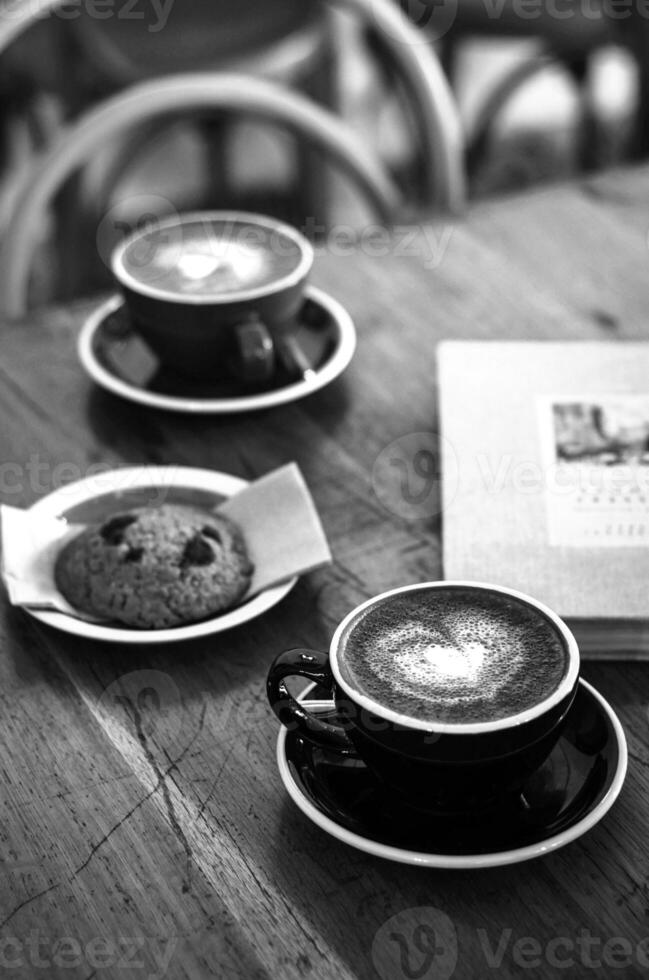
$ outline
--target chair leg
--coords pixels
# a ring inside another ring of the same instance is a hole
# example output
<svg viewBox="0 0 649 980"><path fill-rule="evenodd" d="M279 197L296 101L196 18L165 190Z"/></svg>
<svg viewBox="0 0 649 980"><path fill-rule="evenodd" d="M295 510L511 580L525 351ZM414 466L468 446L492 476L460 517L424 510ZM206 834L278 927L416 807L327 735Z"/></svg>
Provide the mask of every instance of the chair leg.
<svg viewBox="0 0 649 980"><path fill-rule="evenodd" d="M629 142L629 154L632 159L640 160L649 156L649 24L637 17L631 23L633 28L632 35L628 39L628 45L631 52L634 56L637 68L638 92L638 103L633 127Z"/></svg>
<svg viewBox="0 0 649 980"><path fill-rule="evenodd" d="M402 112L408 117L412 144L409 148L409 157L393 168L398 183L401 187L408 188L413 201L426 202L426 187L425 163L421 150L421 142L417 135L420 130L420 121L416 112L410 109L411 95L392 59L389 48L384 42L379 32L368 28L365 33L365 43L380 74L380 84L387 92L396 93L397 100Z"/></svg>
<svg viewBox="0 0 649 980"><path fill-rule="evenodd" d="M579 117L577 129L577 162L579 171L586 173L596 170L601 163L602 149L602 134L600 120L592 99L589 83L589 77L590 60L587 54L581 54L566 61L567 68L577 86L579 95Z"/></svg>
<svg viewBox="0 0 649 980"><path fill-rule="evenodd" d="M440 62L451 87L455 90L457 67L461 38L451 36L447 35L439 40L439 54Z"/></svg>
<svg viewBox="0 0 649 980"><path fill-rule="evenodd" d="M327 222L330 208L330 172L321 154L299 140L296 151L297 185L294 206L296 224L306 228ZM339 108L339 98L337 62L333 38L328 37L323 46L318 64L303 84L305 93L319 103L335 111Z"/></svg>
<svg viewBox="0 0 649 980"><path fill-rule="evenodd" d="M92 272L91 265L96 253L90 246L86 231L84 217L79 208L80 190L80 176L76 175L66 181L53 202L54 222L54 233L52 243L55 253L53 257L54 274L53 281L53 299L60 302L75 298L82 290L89 291L88 281Z"/></svg>
<svg viewBox="0 0 649 980"><path fill-rule="evenodd" d="M231 126L228 120L224 117L214 117L199 120L198 125L199 131L204 147L204 154L207 177L207 193L210 206L215 208L229 206L232 202L229 175L229 165L228 142Z"/></svg>
<svg viewBox="0 0 649 980"><path fill-rule="evenodd" d="M645 58L640 66L638 83L639 93L637 116L631 148L632 156L636 159L641 160L649 156L649 64Z"/></svg>

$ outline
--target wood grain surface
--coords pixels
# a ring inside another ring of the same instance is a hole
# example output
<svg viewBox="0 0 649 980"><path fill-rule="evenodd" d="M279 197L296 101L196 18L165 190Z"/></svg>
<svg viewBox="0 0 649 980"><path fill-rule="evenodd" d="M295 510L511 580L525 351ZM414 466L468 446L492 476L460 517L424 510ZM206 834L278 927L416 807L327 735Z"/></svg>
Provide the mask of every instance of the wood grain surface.
<svg viewBox="0 0 649 980"><path fill-rule="evenodd" d="M344 377L300 404L233 418L194 418L145 410L101 392L80 371L73 344L89 303L37 312L24 323L3 323L0 359L0 500L26 506L50 490L99 466L153 463L197 465L251 478L296 459L312 491L334 554L334 565L304 578L278 608L235 631L191 644L141 648L89 643L45 628L0 600L0 976L60 978L114 977L388 979L371 950L377 931L391 916L428 906L450 918L459 945L455 977L635 977L648 973L649 938L649 847L646 812L649 789L649 674L646 665L586 665L582 673L610 700L626 728L631 756L627 782L615 807L590 834L545 859L494 871L448 872L402 866L356 852L312 826L288 799L276 773L274 753L278 726L265 700L264 681L271 658L286 646L326 646L337 621L359 601L389 587L440 577L441 516L432 496L424 515L405 514L400 497L376 491L375 462L395 439L436 433L435 346L442 338L640 338L649 336L649 170L640 170L479 205L463 223L422 226L413 238L404 228L349 249L338 239L319 255L313 279L345 303L357 323L360 346ZM588 966L576 954L567 968L558 962L587 930L599 943ZM527 936L541 945L540 965L522 968L512 949ZM415 955L393 978L451 976L434 965L417 974ZM501 965L491 966L486 951L505 945Z"/></svg>

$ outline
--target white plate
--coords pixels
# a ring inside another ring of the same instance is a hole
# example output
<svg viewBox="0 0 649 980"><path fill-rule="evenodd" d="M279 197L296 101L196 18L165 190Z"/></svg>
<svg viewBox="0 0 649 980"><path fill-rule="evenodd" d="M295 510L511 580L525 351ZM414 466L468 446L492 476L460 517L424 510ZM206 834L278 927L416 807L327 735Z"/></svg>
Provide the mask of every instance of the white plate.
<svg viewBox="0 0 649 980"><path fill-rule="evenodd" d="M30 510L43 516L60 517L83 522L100 521L102 517L118 508L140 506L155 502L163 490L166 502L194 503L210 507L248 486L248 481L226 474L209 470L178 466L143 466L107 471L61 487L37 502ZM200 622L179 627L156 630L139 630L92 623L57 612L25 609L35 619L65 632L92 639L134 644L145 644L178 642L222 632L245 623L267 611L285 597L297 582L296 578L266 590L232 610Z"/></svg>
<svg viewBox="0 0 649 980"><path fill-rule="evenodd" d="M627 766L627 749L625 735L615 712L599 692L581 678L579 684L585 694L593 699L597 709L607 719L613 743L617 750L617 764L606 776L606 790L602 798L579 819L575 820L560 833L539 835L539 839L528 845L500 851L454 854L412 850L388 844L350 830L321 811L307 796L289 767L286 750L287 730L282 726L277 743L277 760L281 779L292 800L311 821L335 838L361 851L404 864L449 869L475 869L508 865L525 861L551 853L582 836L599 822L616 800L624 782ZM310 684L299 696L298 700L305 701L317 684ZM332 706L332 702L313 702L323 709Z"/></svg>
<svg viewBox="0 0 649 980"><path fill-rule="evenodd" d="M159 409L196 414L229 414L266 409L303 398L325 387L341 374L350 362L356 348L356 333L351 317L342 305L322 290L307 285L304 295L306 300L310 300L326 312L330 318L333 343L333 350L307 378L271 390L253 394L230 397L192 397L150 390L132 383L107 367L97 356L96 339L107 317L119 310L123 303L122 296L115 295L92 312L82 327L78 340L78 354L85 371L103 388L130 401Z"/></svg>

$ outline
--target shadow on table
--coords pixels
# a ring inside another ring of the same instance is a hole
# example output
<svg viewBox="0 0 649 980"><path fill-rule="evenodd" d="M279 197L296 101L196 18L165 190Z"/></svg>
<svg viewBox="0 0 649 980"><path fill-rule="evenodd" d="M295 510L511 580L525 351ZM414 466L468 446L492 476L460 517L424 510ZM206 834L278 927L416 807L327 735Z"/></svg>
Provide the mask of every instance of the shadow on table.
<svg viewBox="0 0 649 980"><path fill-rule="evenodd" d="M227 465L233 466L232 472L250 477L285 462L283 458L268 462L268 440L282 444L290 437L289 450L299 458L300 441L306 442L311 450L312 433L304 431L304 417L308 419L329 435L333 435L346 415L350 401L349 385L344 377L334 381L326 388L297 402L256 412L227 415L192 415L184 413L163 411L130 403L94 386L88 396L87 421L97 441L123 457L125 466L146 463L159 465L173 463L222 469ZM241 457L250 462L242 473L240 462Z"/></svg>
<svg viewBox="0 0 649 980"><path fill-rule="evenodd" d="M499 973L486 957L494 953L505 928L515 937L531 935L551 940L566 909L560 909L555 872L563 867L563 874L578 874L582 853L579 844L557 854L526 864L476 871L455 871L409 866L364 854L334 839L313 824L287 798L279 816L282 841L271 866L274 881L286 897L287 904L314 927L314 942L330 947L356 978L456 975L450 972L433 973L416 973L416 966L422 967L426 946L417 947L417 927L429 923L445 947L454 942L459 958L458 976L516 976L516 963L511 962L512 949L505 946L505 962ZM402 959L397 933L401 933L410 956L413 973L398 971ZM556 909L557 925L544 919L548 909ZM379 971L377 957L386 971L392 963L392 973Z"/></svg>
<svg viewBox="0 0 649 980"><path fill-rule="evenodd" d="M328 642L329 626L319 621L311 583L302 580L282 602L258 618L226 632L186 642L138 646L112 642L91 641L39 623L22 610L3 605L0 609L0 627L5 665L18 680L18 690L36 687L38 696L52 692L54 699L77 701L79 694L92 713L98 713L114 727L130 722L123 711L140 705L160 732L173 731L173 756L182 751L204 722L214 738L229 739L272 725L272 713L265 699L265 681L270 661L286 647L318 643L325 649ZM305 608L312 611L305 636Z"/></svg>

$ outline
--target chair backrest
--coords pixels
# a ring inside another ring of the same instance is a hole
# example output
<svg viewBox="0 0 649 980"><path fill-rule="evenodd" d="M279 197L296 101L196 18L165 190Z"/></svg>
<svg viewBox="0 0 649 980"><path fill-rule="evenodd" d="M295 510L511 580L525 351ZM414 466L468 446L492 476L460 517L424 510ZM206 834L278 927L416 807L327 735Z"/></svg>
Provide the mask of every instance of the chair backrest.
<svg viewBox="0 0 649 980"><path fill-rule="evenodd" d="M322 0L334 7L352 12L378 36L403 81L413 103L414 114L418 122L418 134L422 158L423 192L422 204L443 211L459 212L464 208L465 190L463 139L459 118L451 92L436 55L422 32L412 23L394 0ZM64 0L0 0L0 54L20 34L36 21L63 4Z"/></svg>
<svg viewBox="0 0 649 980"><path fill-rule="evenodd" d="M354 12L380 39L413 100L413 109L419 125L419 137L422 159L424 204L441 211L460 213L464 208L466 196L464 161L464 142L461 123L453 96L439 61L425 35L407 16L395 0L327 0L334 6Z"/></svg>
<svg viewBox="0 0 649 980"><path fill-rule="evenodd" d="M0 305L6 315L19 316L26 310L30 270L49 203L66 179L93 157L98 146L105 145L138 125L160 117L188 112L224 110L247 114L283 126L321 150L351 176L384 221L389 223L397 212L401 198L400 192L383 166L346 124L334 115L296 92L244 75L201 72L152 80L133 87L97 105L62 132L60 136L37 160L33 170L16 193L0 250Z"/></svg>
<svg viewBox="0 0 649 980"><path fill-rule="evenodd" d="M183 0L177 3L169 1L165 4L142 4L140 19L98 18L82 4L78 15L69 23L81 49L99 75L115 88L137 83L151 77L169 73L214 69L260 75L288 84L300 78L302 67L321 51L328 39L328 23L326 5L316 0L212 0Z"/></svg>
<svg viewBox="0 0 649 980"><path fill-rule="evenodd" d="M474 174L487 152L489 139L495 123L507 104L526 83L545 70L558 64L558 59L542 48L527 60L518 63L501 77L496 85L491 88L479 106L470 136L467 142L466 151L467 170L470 175Z"/></svg>

